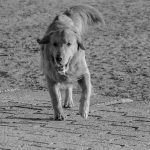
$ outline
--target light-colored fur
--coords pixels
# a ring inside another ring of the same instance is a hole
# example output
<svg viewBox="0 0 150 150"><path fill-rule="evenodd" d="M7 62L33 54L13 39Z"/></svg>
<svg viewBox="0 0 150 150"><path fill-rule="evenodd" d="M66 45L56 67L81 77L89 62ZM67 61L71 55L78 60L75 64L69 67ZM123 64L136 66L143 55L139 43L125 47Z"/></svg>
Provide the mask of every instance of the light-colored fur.
<svg viewBox="0 0 150 150"><path fill-rule="evenodd" d="M37 41L41 46L41 66L46 77L48 85L49 92L51 97L54 111L54 116L55 120L64 120L64 116L62 107L61 102L61 94L60 89L65 87L66 94L64 104L65 109L66 108L74 106L72 96L73 84L76 80L81 87L82 91L80 102L79 113L83 118L87 119L89 111L90 102L91 88L91 81L90 74L85 58L85 49L82 42L83 36L90 25L93 25L100 22L104 24L103 18L99 11L94 8L90 6L86 6L78 5L79 6L74 6L66 10L65 12L58 15L49 26L44 36L41 40L39 38Z"/></svg>

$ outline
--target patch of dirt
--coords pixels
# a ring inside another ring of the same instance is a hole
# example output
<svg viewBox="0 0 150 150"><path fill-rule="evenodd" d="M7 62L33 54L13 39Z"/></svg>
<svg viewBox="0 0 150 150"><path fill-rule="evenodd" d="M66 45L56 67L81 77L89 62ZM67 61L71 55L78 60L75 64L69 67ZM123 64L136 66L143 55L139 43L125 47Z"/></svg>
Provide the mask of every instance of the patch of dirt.
<svg viewBox="0 0 150 150"><path fill-rule="evenodd" d="M53 121L53 112L48 92L23 90L25 91L19 91L7 92L1 93L0 112L0 149L5 150L21 150L19 149L28 150L26 149L35 150L45 150L49 149L66 150L110 150L146 150L150 149L149 141L150 137L150 132L149 128L150 124L150 103L137 102L135 101L131 103L119 104L111 104L116 99L111 99L110 105L103 105L103 101L105 103L110 100L106 99L105 97L101 97L101 103L97 104L92 104L90 108L90 112L88 120L82 119L78 114L78 94L74 94L75 106L71 109L67 109L63 111L68 118L64 121Z"/></svg>
<svg viewBox="0 0 150 150"><path fill-rule="evenodd" d="M7 149L45 149L84 149L88 150L92 149L113 150L121 149L146 150L150 149L149 144L149 121L150 78L150 1L148 0L55 0L1 0L0 3L0 38L0 110L0 149L4 150ZM91 111L88 121L84 120L77 115L79 95L78 87L74 91L74 98L76 102L76 106L72 109L64 111L68 116L67 120L63 122L57 122L53 121L53 112L51 108L50 99L48 95L45 79L40 69L40 61L39 46L35 39L42 37L47 27L53 19L55 15L69 6L80 3L89 4L99 9L102 13L106 22L106 27L101 26L96 27L88 33L84 40L86 47L86 57L91 74L93 88L94 94L91 99ZM131 103L126 104L102 105L96 105L104 102L120 100L122 98L129 98L135 101ZM16 92L15 89L23 89Z"/></svg>

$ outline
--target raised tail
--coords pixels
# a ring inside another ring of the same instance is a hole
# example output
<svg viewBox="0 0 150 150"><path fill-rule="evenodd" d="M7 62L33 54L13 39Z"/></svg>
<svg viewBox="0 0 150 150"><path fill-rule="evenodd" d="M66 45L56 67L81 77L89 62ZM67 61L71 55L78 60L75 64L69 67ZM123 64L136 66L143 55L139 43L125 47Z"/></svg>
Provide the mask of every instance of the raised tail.
<svg viewBox="0 0 150 150"><path fill-rule="evenodd" d="M74 6L64 12L64 14L71 18L73 21L77 29L80 34L81 35L85 33L89 26L90 26L100 23L104 25L105 25L105 22L102 14L95 8L91 6L87 5L76 5L78 6Z"/></svg>

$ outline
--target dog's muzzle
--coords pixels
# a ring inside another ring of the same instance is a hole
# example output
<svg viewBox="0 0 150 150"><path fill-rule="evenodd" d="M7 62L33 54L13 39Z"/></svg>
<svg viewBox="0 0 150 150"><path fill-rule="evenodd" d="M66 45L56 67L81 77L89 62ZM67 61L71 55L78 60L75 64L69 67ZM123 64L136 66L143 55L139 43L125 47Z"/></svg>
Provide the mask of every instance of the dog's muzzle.
<svg viewBox="0 0 150 150"><path fill-rule="evenodd" d="M64 65L56 66L56 69L59 74L65 75L65 74L69 69L69 61L68 63Z"/></svg>
<svg viewBox="0 0 150 150"><path fill-rule="evenodd" d="M70 58L66 64L64 64L62 63L63 59L64 58L61 58L58 54L55 59L53 56L53 62L57 72L60 74L65 75L65 74L69 69L69 68Z"/></svg>

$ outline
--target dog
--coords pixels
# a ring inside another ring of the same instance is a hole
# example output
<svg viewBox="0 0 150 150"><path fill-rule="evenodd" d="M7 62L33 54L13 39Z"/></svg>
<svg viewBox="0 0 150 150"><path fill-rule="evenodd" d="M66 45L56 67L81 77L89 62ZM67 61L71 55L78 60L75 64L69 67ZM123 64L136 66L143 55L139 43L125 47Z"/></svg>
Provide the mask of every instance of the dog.
<svg viewBox="0 0 150 150"><path fill-rule="evenodd" d="M102 14L98 10L91 6L87 5L76 5L78 6L73 6L69 8L55 17L53 21L48 27L47 31L42 39L37 39L37 41L41 46L41 66L47 80L48 88L51 99L54 112L54 119L60 121L65 119L61 102L61 94L60 89L64 87L66 96L65 94L64 108L70 108L74 105L72 97L73 84L76 80L78 82L82 90L79 109L79 113L83 118L87 119L89 112L90 101L91 91L91 79L90 74L85 58L85 48L83 44L83 37L89 28L91 26L100 23L105 24Z"/></svg>

